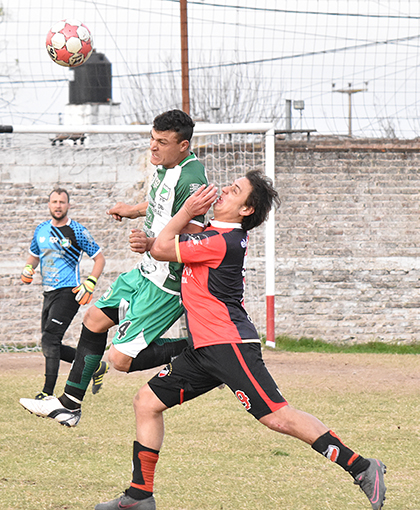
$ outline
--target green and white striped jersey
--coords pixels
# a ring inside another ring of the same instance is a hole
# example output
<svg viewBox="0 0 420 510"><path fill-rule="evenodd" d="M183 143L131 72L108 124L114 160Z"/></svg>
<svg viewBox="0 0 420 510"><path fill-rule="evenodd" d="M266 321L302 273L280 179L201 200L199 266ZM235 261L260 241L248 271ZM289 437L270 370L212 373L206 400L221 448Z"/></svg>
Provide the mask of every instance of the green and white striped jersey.
<svg viewBox="0 0 420 510"><path fill-rule="evenodd" d="M171 169L167 169L162 166L157 166L148 197L149 204L143 229L148 237L157 237L163 228L178 211L188 197L194 193L202 184L208 184L204 166L198 160L193 152L179 164ZM175 262L164 262L155 260L147 251L138 267L144 276L164 291L173 294L180 294L180 288L182 265ZM191 222L204 227L204 216L198 216Z"/></svg>

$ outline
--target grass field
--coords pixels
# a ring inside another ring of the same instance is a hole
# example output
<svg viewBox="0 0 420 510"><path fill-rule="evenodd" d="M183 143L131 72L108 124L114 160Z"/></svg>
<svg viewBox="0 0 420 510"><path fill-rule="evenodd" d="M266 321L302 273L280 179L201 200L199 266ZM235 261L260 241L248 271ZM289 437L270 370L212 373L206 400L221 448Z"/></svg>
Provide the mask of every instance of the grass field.
<svg viewBox="0 0 420 510"><path fill-rule="evenodd" d="M158 509L183 510L289 510L370 509L369 503L345 472L299 441L269 431L246 413L228 389L218 390L166 413L166 435L155 479L155 493ZM65 428L55 422L30 415L17 403L20 397L33 396L43 384L43 359L41 353L0 354L1 415L0 420L0 510L59 510L93 509L96 503L116 497L127 487L130 480L134 422L132 399L138 388L153 372L124 375L113 371L107 374L103 390L97 395L86 395L81 423L74 429ZM386 478L388 489L385 510L420 510L420 364L417 354L379 354L302 353L265 351L267 365L290 404L315 415L340 435L344 442L363 455L380 457L388 467ZM59 394L66 379L68 366L63 364L57 388Z"/></svg>

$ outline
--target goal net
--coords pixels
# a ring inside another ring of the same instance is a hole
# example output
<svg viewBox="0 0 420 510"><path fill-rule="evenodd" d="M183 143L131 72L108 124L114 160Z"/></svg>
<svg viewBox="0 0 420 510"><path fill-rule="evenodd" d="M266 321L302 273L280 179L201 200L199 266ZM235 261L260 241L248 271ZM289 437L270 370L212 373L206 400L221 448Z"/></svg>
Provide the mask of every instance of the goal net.
<svg viewBox="0 0 420 510"><path fill-rule="evenodd" d="M36 225L49 218L47 203L49 193L56 185L68 189L71 198L70 216L87 227L103 250L107 263L94 297L98 298L122 271L131 270L140 257L129 250L128 236L132 227L141 227L141 221L123 220L122 224L112 220L104 212L118 201L136 203L147 198L147 191L154 168L149 162L149 140L150 126L76 125L70 126L0 126L1 167L2 177L0 184L3 200L1 211L5 242L0 255L0 274L3 292L0 296L0 309L5 319L0 327L3 347L40 346L40 323L42 292L40 275L36 273L33 285L25 286L20 283L20 273L27 257L29 247ZM249 124L229 125L203 124L197 123L191 148L206 167L209 181L221 188L253 168L267 173L267 142L267 135L272 126L268 124L253 125ZM246 274L245 306L261 336L266 336L266 248L266 224L251 231ZM82 307L64 337L71 345L77 342L85 307ZM182 320L167 333L170 337L184 334L185 324ZM86 256L82 259L81 274L88 276L92 263ZM269 281L274 286L274 274Z"/></svg>

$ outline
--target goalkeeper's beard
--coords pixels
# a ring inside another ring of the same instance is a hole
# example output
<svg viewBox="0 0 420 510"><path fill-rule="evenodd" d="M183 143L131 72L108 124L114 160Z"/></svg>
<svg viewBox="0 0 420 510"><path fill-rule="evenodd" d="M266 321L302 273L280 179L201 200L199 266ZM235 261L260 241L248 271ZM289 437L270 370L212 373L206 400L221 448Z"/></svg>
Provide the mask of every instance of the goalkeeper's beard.
<svg viewBox="0 0 420 510"><path fill-rule="evenodd" d="M50 211L51 217L55 220L62 220L67 216L67 212L65 211L60 212L58 213Z"/></svg>

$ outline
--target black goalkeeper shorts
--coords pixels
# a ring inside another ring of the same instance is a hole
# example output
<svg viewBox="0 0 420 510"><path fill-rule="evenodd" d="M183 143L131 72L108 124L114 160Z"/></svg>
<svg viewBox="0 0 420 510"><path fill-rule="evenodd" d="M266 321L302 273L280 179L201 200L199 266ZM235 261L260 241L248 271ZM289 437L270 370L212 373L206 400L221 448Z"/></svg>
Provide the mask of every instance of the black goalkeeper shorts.
<svg viewBox="0 0 420 510"><path fill-rule="evenodd" d="M169 408L195 398L211 390L224 383L229 387L248 412L258 419L273 412L288 404L265 366L261 353L261 347L259 343L242 343L240 344L224 344L198 348L188 347L172 362L151 379L148 384L157 397Z"/></svg>

